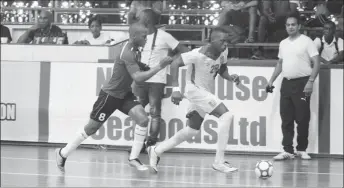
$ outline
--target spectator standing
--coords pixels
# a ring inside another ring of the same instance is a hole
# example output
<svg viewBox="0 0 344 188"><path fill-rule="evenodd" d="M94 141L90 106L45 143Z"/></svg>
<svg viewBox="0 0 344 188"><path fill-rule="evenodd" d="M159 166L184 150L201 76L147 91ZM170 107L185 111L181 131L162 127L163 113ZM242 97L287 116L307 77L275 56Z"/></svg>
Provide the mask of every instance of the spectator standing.
<svg viewBox="0 0 344 188"><path fill-rule="evenodd" d="M273 158L276 160L282 160L294 158L295 155L293 146L294 130L294 122L297 122L297 150L296 155L301 157L303 159L312 159L306 152L308 145L308 141L310 114L310 99L313 89L313 85L319 71L320 65L318 52L314 43L310 38L300 33L301 24L300 23L300 19L298 14L291 14L287 16L286 23L286 27L289 37L281 41L279 46L278 61L267 87L267 92L269 87L270 89L273 83L282 72L283 79L280 92L281 93L280 104L280 113L282 121L282 128L283 138L282 143L284 151Z"/></svg>

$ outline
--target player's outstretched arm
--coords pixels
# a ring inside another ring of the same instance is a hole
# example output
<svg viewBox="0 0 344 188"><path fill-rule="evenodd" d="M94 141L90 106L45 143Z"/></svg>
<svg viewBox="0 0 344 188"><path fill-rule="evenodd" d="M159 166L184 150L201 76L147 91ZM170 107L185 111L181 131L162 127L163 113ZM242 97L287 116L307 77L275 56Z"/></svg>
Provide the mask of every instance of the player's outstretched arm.
<svg viewBox="0 0 344 188"><path fill-rule="evenodd" d="M239 83L240 85L240 80L238 75L236 74L232 74L231 76L228 72L228 69L226 64L222 64L219 71L220 76L225 79L229 81L235 82L237 86Z"/></svg>
<svg viewBox="0 0 344 188"><path fill-rule="evenodd" d="M178 82L179 74L179 67L185 66L184 62L181 56L178 56L172 63L170 68L171 68L172 85L174 87L178 87L179 85L179 80Z"/></svg>
<svg viewBox="0 0 344 188"><path fill-rule="evenodd" d="M159 65L156 66L151 68L147 71L140 71L140 68L137 61L134 57L135 56L128 54L124 54L126 55L123 59L125 63L127 69L131 76L135 82L143 82L147 80L171 63L173 59L170 57L166 57L160 61Z"/></svg>
<svg viewBox="0 0 344 188"><path fill-rule="evenodd" d="M172 81L173 91L171 96L171 100L173 104L179 105L180 101L184 98L183 97L180 91L179 82L178 77L179 79L179 67L185 66L182 56L180 56L172 62L171 67L171 73Z"/></svg>

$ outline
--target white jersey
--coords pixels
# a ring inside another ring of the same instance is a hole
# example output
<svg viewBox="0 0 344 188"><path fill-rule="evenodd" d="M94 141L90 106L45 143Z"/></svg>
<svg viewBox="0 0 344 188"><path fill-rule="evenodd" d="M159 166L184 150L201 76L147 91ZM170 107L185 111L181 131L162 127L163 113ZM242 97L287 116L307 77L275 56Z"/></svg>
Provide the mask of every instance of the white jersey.
<svg viewBox="0 0 344 188"><path fill-rule="evenodd" d="M179 41L175 39L172 35L163 30L159 29L157 31L155 42L154 39L154 33L147 35L147 40L142 52L141 57L141 62L146 64L150 67L153 67L159 65L160 61L164 58L168 56L169 49L170 50L175 50L179 43ZM166 84L166 75L168 72L167 67L161 70L145 82L162 83Z"/></svg>
<svg viewBox="0 0 344 188"><path fill-rule="evenodd" d="M187 84L193 84L199 87L204 89L209 92L211 92L213 87L214 87L214 79L220 68L221 64L227 64L228 49L221 53L217 60L214 60L208 57L204 54L200 52L200 48L196 48L191 51L181 54L181 56L185 65L188 66L186 80Z"/></svg>

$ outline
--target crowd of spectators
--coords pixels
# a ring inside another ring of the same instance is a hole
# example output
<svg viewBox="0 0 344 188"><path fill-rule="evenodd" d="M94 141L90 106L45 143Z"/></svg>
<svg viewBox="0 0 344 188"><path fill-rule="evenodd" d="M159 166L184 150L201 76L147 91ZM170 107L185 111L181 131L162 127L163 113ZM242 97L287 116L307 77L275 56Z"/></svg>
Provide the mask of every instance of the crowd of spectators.
<svg viewBox="0 0 344 188"><path fill-rule="evenodd" d="M238 33L242 36L239 42L244 43L278 43L282 40L287 37L285 26L285 18L289 13L298 11L300 4L299 0L228 0L219 2L222 10L219 16L217 25L225 26L230 25L235 26ZM314 7L315 13L312 18L304 21L303 26L308 28L317 28L313 30L310 29L308 36L310 36L324 56L323 63L332 63L341 62L342 60L331 61L333 55L342 57L343 47L343 5L339 5L330 0L312 1L310 7ZM36 24L28 29L17 41L13 41L10 33L7 27L1 25L1 43L8 43L13 42L20 43L43 44L69 44L67 34L62 31L58 26L52 24L53 18L51 13L47 11L42 11ZM115 40L108 35L102 32L102 20L98 17L93 17L89 19L88 26L90 33L80 37L81 38L72 44L78 45L101 45L112 44ZM135 20L135 15L146 7L150 7L161 12L161 4L149 3L151 1L132 1L128 16L128 21ZM261 59L270 58L263 46L250 49L249 53L244 56L254 59ZM335 19L336 23L330 21ZM329 51L328 48L334 48ZM329 54L332 54L330 59Z"/></svg>

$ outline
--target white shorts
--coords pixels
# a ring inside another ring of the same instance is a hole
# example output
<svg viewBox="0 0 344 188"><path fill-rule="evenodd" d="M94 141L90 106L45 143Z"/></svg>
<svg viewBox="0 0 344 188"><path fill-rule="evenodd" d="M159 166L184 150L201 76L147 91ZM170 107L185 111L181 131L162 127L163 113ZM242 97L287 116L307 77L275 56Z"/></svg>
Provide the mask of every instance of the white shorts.
<svg viewBox="0 0 344 188"><path fill-rule="evenodd" d="M199 114L200 116L204 118L207 113L211 113L218 105L222 103L222 101L214 95L211 93L202 88L197 87L193 84L186 84L185 89L185 96L189 101L190 103L188 107L188 112L190 112L196 110Z"/></svg>

